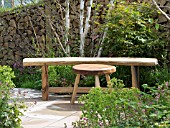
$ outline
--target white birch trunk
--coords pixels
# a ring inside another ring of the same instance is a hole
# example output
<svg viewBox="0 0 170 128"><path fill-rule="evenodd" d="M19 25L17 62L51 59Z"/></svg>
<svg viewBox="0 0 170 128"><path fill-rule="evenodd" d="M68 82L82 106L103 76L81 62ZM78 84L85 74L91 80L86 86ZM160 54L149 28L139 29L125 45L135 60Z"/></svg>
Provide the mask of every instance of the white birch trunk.
<svg viewBox="0 0 170 128"><path fill-rule="evenodd" d="M66 0L66 7L65 20L66 25L65 23L66 26L66 30L65 41L66 50L66 53L70 55L70 46L68 42L69 42L69 30L70 24L69 11L69 5L70 1L68 0Z"/></svg>
<svg viewBox="0 0 170 128"><path fill-rule="evenodd" d="M105 28L104 34L103 35L102 40L100 44L100 47L98 51L97 57L100 57L103 50L103 46L104 40L105 39L108 28ZM110 0L110 4L109 2L110 6L107 14L107 17L110 13L110 10L114 9L113 8L113 4L114 0Z"/></svg>
<svg viewBox="0 0 170 128"><path fill-rule="evenodd" d="M84 0L80 0L80 56L84 56L84 50L85 38L87 35L89 28L90 27L89 22L91 15L91 8L93 1L94 0L90 0L89 6L87 8L87 15L85 23L85 27L83 27L84 12L84 2L85 4Z"/></svg>
<svg viewBox="0 0 170 128"><path fill-rule="evenodd" d="M85 23L84 36L85 38L87 34L90 26L89 23L91 15L91 9L93 2L93 0L90 0L90 3L88 7L87 8L87 15Z"/></svg>
<svg viewBox="0 0 170 128"><path fill-rule="evenodd" d="M84 31L83 23L84 15L84 0L80 0L80 56L84 56L84 48L85 38L82 36L84 36L83 32L84 34L83 30Z"/></svg>

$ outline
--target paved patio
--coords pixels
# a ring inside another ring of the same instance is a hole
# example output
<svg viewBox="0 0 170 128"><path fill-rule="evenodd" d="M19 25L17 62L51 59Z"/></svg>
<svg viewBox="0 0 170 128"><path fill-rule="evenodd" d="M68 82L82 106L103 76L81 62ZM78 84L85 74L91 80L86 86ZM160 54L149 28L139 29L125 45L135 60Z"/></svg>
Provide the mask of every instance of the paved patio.
<svg viewBox="0 0 170 128"><path fill-rule="evenodd" d="M82 104L78 104L76 100L75 105L71 105L70 103L71 95L66 95L50 94L49 97L49 101L42 101L41 98L41 91L29 89L21 89L15 88L13 91L12 89L13 97L18 97L25 102L28 107L26 112L24 112L24 116L22 118L22 122L23 128L65 128L65 124L67 124L67 128L73 128L72 123L73 122L78 121L81 115L80 106L82 106Z"/></svg>

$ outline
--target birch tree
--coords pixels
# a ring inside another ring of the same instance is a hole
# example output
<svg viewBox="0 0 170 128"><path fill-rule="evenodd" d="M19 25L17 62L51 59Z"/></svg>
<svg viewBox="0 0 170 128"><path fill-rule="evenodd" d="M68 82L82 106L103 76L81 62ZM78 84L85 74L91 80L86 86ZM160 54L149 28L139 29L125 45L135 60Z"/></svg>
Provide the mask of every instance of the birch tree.
<svg viewBox="0 0 170 128"><path fill-rule="evenodd" d="M100 43L100 46L98 52L97 57L100 57L103 50L103 46L104 40L105 39L108 28L105 28L105 29L102 39ZM107 16L111 13L110 12L113 8L113 4L114 0L110 0L110 4L109 2L110 6L109 8L106 16Z"/></svg>
<svg viewBox="0 0 170 128"><path fill-rule="evenodd" d="M70 51L69 38L69 32L70 22L69 11L69 7L70 1L68 0L66 0L66 7L65 20L65 26L66 26L65 30L66 28L65 33L66 33L65 36L65 40L66 52L69 56L70 55Z"/></svg>
<svg viewBox="0 0 170 128"><path fill-rule="evenodd" d="M90 0L88 5L87 8L87 14L85 22L85 26L84 23L84 6L85 2L84 0L80 0L80 56L84 56L84 51L85 39L87 35L90 25L89 22L91 15L91 10L93 2L93 0Z"/></svg>

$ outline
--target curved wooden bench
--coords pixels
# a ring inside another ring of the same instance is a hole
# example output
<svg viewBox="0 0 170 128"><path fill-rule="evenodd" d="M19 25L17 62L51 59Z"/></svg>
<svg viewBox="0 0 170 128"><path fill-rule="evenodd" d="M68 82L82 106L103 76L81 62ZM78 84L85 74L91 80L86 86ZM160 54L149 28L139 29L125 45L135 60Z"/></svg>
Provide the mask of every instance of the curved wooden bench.
<svg viewBox="0 0 170 128"><path fill-rule="evenodd" d="M73 66L73 70L77 75L75 80L74 87L71 100L71 104L74 104L75 98L77 93L78 85L80 80L80 76L81 74L86 75L94 75L95 77L95 87L100 87L99 75L105 75L107 83L109 80L110 82L110 77L109 75L115 72L116 72L116 68L115 66L100 64L79 64L81 65L77 65Z"/></svg>

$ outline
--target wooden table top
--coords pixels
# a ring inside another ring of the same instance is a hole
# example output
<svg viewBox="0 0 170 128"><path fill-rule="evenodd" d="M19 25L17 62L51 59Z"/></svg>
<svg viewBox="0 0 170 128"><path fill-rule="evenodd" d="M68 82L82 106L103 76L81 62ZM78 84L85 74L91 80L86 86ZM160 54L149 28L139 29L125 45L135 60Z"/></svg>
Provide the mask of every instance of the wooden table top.
<svg viewBox="0 0 170 128"><path fill-rule="evenodd" d="M106 74L110 74L114 72L116 72L116 68L115 66L100 64L81 64L73 66L73 71L78 74L91 75L97 75Z"/></svg>

